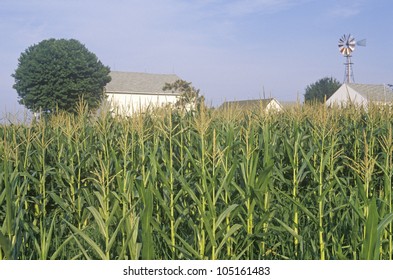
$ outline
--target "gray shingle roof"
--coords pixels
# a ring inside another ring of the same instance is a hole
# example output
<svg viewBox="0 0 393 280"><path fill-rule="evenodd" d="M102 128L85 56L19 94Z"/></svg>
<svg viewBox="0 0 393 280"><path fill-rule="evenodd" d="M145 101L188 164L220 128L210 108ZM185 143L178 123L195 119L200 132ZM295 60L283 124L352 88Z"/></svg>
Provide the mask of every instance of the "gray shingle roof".
<svg viewBox="0 0 393 280"><path fill-rule="evenodd" d="M171 91L163 91L162 89L166 83L172 83L180 79L177 75L171 74L155 74L145 73L131 72L127 72L111 71L110 75L112 79L106 86L105 89L106 93L130 93L128 94L137 93L146 93L144 94L152 93L154 94L171 93Z"/></svg>
<svg viewBox="0 0 393 280"><path fill-rule="evenodd" d="M392 102L393 100L393 91L388 87L384 85L358 84L352 83L346 86L350 87L361 95L368 100L380 102Z"/></svg>
<svg viewBox="0 0 393 280"><path fill-rule="evenodd" d="M236 108L247 109L252 109L257 108L261 106L264 108L274 99L272 98L268 98L270 99L261 99L249 100L231 101L227 101L222 104L219 108L220 109Z"/></svg>

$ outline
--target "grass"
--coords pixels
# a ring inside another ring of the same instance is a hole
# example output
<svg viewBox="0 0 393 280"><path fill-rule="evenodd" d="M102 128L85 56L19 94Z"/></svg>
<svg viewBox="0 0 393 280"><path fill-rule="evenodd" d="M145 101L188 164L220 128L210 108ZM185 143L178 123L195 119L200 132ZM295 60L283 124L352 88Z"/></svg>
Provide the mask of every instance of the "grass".
<svg viewBox="0 0 393 280"><path fill-rule="evenodd" d="M76 116L62 113L27 124L0 125L0 259L271 259L393 259L392 229L393 213L392 209L393 143L392 137L393 115L389 108L374 107L366 111L353 108L345 109L330 109L317 105L292 108L283 112L267 114L263 110L245 111L234 109L220 111L209 109L191 113L178 112L168 108L155 110L128 118L111 115L105 112L92 118L82 104Z"/></svg>

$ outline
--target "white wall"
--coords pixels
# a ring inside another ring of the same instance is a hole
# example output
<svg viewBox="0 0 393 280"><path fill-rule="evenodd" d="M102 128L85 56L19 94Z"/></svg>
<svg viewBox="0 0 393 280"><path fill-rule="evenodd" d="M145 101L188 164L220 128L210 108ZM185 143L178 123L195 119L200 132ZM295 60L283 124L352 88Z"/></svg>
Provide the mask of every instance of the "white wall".
<svg viewBox="0 0 393 280"><path fill-rule="evenodd" d="M282 110L282 106L274 99L267 105L265 110L268 112L271 111L280 111Z"/></svg>
<svg viewBox="0 0 393 280"><path fill-rule="evenodd" d="M144 110L148 107L162 106L170 103L172 104L176 103L178 96L171 94L159 94L155 95L145 94L108 94L108 99L111 105L111 109L118 114L131 116L135 112L139 112Z"/></svg>
<svg viewBox="0 0 393 280"><path fill-rule="evenodd" d="M350 103L353 105L362 106L367 106L368 102L367 99L366 99L354 90L346 85L347 84L343 84L326 102L327 107L328 106L341 106L345 107L346 106Z"/></svg>

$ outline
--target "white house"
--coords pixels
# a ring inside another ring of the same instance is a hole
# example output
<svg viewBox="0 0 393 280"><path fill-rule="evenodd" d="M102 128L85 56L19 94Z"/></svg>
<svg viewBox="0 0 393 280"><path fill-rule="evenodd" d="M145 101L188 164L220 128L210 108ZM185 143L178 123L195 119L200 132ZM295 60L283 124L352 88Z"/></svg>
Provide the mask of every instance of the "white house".
<svg viewBox="0 0 393 280"><path fill-rule="evenodd" d="M362 106L367 107L371 103L378 105L382 105L393 104L393 91L388 87L384 85L357 84L352 83L344 83L326 102L326 106L340 106L344 107L348 105Z"/></svg>
<svg viewBox="0 0 393 280"><path fill-rule="evenodd" d="M261 108L267 112L272 111L280 111L284 108L283 107L277 100L273 98L268 98L270 99L260 99L250 100L232 101L228 101L223 103L219 108L220 109L229 109L236 108L240 109L253 110Z"/></svg>
<svg viewBox="0 0 393 280"><path fill-rule="evenodd" d="M171 74L155 74L131 72L125 72L111 71L110 75L112 79L106 86L104 89L110 103L112 109L115 113L129 116L136 112L142 111L149 107L176 103L180 93L168 91L163 91L164 83L172 83L180 79L177 75Z"/></svg>

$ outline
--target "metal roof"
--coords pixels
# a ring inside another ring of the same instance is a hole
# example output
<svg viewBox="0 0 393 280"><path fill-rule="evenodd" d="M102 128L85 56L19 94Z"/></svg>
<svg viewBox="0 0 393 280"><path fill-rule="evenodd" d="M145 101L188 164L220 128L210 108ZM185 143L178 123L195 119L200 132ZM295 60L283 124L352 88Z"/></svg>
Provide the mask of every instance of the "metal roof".
<svg viewBox="0 0 393 280"><path fill-rule="evenodd" d="M156 74L133 72L125 72L113 71L109 74L113 80L107 84L105 88L105 92L113 94L113 93L130 94L171 94L172 92L168 90L163 92L164 83L172 83L180 79L177 75L173 74ZM179 95L179 93L172 93L175 95Z"/></svg>
<svg viewBox="0 0 393 280"><path fill-rule="evenodd" d="M346 85L354 90L362 96L368 100L372 101L381 102L392 102L393 100L393 91L388 87L384 85L379 85L361 84L349 83L351 84L346 84Z"/></svg>

